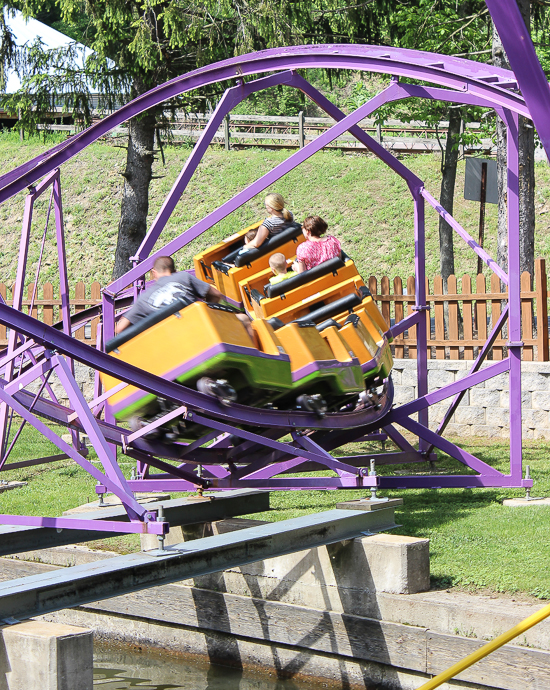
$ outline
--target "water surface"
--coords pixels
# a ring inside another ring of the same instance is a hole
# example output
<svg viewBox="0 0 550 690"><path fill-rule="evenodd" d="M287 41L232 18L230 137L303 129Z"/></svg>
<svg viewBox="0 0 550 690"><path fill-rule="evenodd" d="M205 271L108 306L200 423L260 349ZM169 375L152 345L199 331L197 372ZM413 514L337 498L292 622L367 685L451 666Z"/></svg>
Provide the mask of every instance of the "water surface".
<svg viewBox="0 0 550 690"><path fill-rule="evenodd" d="M246 674L240 670L223 666L194 664L188 660L170 656L159 656L132 650L99 649L94 655L94 690L126 690L135 688L141 690L315 690L316 686L305 683L298 684L291 680L280 680Z"/></svg>

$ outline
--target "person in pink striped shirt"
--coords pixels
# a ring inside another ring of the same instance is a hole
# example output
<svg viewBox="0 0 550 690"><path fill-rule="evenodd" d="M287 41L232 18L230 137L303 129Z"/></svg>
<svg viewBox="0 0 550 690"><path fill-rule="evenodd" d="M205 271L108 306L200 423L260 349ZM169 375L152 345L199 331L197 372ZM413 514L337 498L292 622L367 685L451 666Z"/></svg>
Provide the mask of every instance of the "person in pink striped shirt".
<svg viewBox="0 0 550 690"><path fill-rule="evenodd" d="M323 219L318 216L309 216L302 222L302 231L307 240L298 246L296 256L296 260L293 265L293 270L299 273L310 269L330 259L341 256L341 246L339 241L336 237L329 235L324 238L322 236L328 230L328 225Z"/></svg>

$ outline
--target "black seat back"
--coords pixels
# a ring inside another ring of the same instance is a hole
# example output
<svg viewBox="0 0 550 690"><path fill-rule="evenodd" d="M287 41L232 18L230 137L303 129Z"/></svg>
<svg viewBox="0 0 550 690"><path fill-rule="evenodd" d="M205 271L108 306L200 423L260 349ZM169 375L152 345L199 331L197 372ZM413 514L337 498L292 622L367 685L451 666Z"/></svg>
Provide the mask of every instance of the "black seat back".
<svg viewBox="0 0 550 690"><path fill-rule="evenodd" d="M105 351L108 353L115 350L120 346L161 321L190 305L192 302L180 298L158 310L146 317L142 319L137 323L129 326L121 333L110 339L105 346Z"/></svg>
<svg viewBox="0 0 550 690"><path fill-rule="evenodd" d="M269 284L264 287L265 294L268 298L272 298L288 292L307 283L329 274L337 275L337 271L346 266L343 260L337 257L335 257L324 262L308 270L274 285Z"/></svg>
<svg viewBox="0 0 550 690"><path fill-rule="evenodd" d="M280 233L268 238L260 247L252 249L240 255L239 254L240 248L230 253L223 258L223 263L235 264L236 267L248 266L254 261L272 252L286 243L299 237L302 231L299 223L294 222L290 226Z"/></svg>
<svg viewBox="0 0 550 690"><path fill-rule="evenodd" d="M341 298L335 301L320 307L309 313L295 320L298 323L310 322L319 323L324 320L331 318L347 310L351 310L356 306L360 304L362 300L356 293L352 293Z"/></svg>

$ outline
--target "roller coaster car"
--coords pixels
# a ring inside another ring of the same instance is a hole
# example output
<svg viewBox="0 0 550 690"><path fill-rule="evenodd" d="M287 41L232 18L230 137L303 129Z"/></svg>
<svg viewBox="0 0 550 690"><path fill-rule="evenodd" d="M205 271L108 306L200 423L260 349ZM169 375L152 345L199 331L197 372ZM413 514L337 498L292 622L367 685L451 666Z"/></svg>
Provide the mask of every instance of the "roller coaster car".
<svg viewBox="0 0 550 690"><path fill-rule="evenodd" d="M316 396L325 400L329 409L337 408L352 394L356 395L365 389L363 378L359 361L336 329L333 329L334 333L320 333L312 322L282 324L276 334L285 350L290 354L293 381L294 385L293 394L305 393L309 396ZM278 401L278 406L285 406L285 399L288 405L291 401L286 398Z"/></svg>
<svg viewBox="0 0 550 690"><path fill-rule="evenodd" d="M284 231L268 239L258 248L252 249L243 254L239 254L239 250L244 246L244 234L251 228L259 227L260 222L238 233L228 240L234 240L231 252L222 252L220 243L193 258L197 277L213 282L229 302L237 306L242 307L242 298L238 283L248 277L266 269L269 265L269 257L275 252L282 252L287 259L295 257L297 245L305 240L299 223L294 223ZM227 251L228 245L226 240L225 248Z"/></svg>
<svg viewBox="0 0 550 690"><path fill-rule="evenodd" d="M188 306L178 300L126 330L108 342L105 349L115 357L162 377L214 395L224 402L237 401L259 407L280 394L291 390L293 385L289 360L272 328L265 322L254 324L261 350L255 347L245 328L232 310L198 301ZM148 418L159 412L159 402L155 396L130 385L109 397L108 405L117 420L124 421L137 415ZM101 373L103 387L107 391L120 383L113 377Z"/></svg>
<svg viewBox="0 0 550 690"><path fill-rule="evenodd" d="M194 257L194 267L196 277L206 282L214 284L214 276L212 268L212 264L216 261L220 261L225 257L230 254L237 251L244 246L244 237L248 231L258 228L261 224L261 220L249 226L218 243L208 248Z"/></svg>
<svg viewBox="0 0 550 690"><path fill-rule="evenodd" d="M270 285L268 281L272 274L270 268L245 279L239 283L244 306L251 318L270 318L275 316L286 323L292 320L294 314L301 315L298 308L303 307L302 313L307 313L311 303L321 299L321 294L328 295L327 290L330 291L330 299L336 299L343 294L337 287L345 283L344 290L354 291L354 285L348 281L356 279L363 284L353 261L344 255L343 259L333 258L313 268L274 285Z"/></svg>

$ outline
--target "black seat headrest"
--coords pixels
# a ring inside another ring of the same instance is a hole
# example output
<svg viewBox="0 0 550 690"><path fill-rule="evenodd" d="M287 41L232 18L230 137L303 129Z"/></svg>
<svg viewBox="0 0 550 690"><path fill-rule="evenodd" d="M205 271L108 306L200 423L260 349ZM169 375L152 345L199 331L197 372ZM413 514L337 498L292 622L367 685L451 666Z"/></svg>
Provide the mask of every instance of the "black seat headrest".
<svg viewBox="0 0 550 690"><path fill-rule="evenodd" d="M137 323L129 326L121 333L110 339L105 346L105 351L108 353L115 350L120 346L159 322L190 305L193 302L179 298L173 302L158 310L146 317L142 319Z"/></svg>
<svg viewBox="0 0 550 690"><path fill-rule="evenodd" d="M295 320L297 323L310 322L318 323L322 321L333 317L347 310L351 310L356 306L360 304L362 300L356 293L352 293L341 298L335 301L325 305Z"/></svg>
<svg viewBox="0 0 550 690"><path fill-rule="evenodd" d="M294 240L300 236L302 231L300 223L294 222L287 228L281 232L268 238L260 247L252 249L240 255L239 250L231 252L223 258L223 263L234 263L236 267L240 267L249 265L254 261L272 252L289 241Z"/></svg>
<svg viewBox="0 0 550 690"><path fill-rule="evenodd" d="M341 258L335 257L324 262L308 270L274 285L269 285L264 288L264 292L268 298L272 298L288 292L307 283L317 279L332 272L335 276L338 270L346 266Z"/></svg>
<svg viewBox="0 0 550 690"><path fill-rule="evenodd" d="M276 330L284 326L285 325L283 321L276 317L272 317L267 321L271 326L274 330Z"/></svg>

